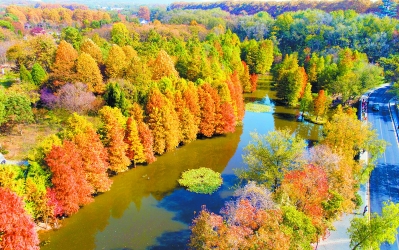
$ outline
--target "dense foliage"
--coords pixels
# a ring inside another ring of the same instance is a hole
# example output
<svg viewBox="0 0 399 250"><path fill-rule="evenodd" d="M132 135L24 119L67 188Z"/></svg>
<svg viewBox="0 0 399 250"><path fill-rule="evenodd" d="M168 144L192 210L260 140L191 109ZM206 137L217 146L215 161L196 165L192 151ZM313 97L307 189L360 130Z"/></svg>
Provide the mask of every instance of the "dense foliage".
<svg viewBox="0 0 399 250"><path fill-rule="evenodd" d="M208 168L200 167L202 168L188 170L182 173L181 177L178 181L181 186L186 186L189 191L198 193L207 194L211 194L217 190L221 185L223 181L220 174Z"/></svg>

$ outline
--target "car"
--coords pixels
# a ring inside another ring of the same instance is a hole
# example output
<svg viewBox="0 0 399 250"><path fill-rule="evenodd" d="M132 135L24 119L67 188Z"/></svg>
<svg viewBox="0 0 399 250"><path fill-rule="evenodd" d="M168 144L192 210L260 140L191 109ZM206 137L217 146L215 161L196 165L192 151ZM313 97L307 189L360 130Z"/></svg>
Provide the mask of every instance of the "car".
<svg viewBox="0 0 399 250"><path fill-rule="evenodd" d="M380 109L379 104L374 104L372 107L373 110L375 111L379 111Z"/></svg>

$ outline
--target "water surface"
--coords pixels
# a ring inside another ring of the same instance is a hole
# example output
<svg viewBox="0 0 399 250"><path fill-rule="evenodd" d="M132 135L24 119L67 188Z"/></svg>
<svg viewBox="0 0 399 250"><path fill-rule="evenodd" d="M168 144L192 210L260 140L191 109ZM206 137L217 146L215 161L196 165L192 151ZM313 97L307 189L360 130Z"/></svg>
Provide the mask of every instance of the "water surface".
<svg viewBox="0 0 399 250"><path fill-rule="evenodd" d="M190 235L189 227L196 214L204 204L209 211L218 212L226 200L230 199L233 192L232 187L237 181L233 169L245 167L242 161L243 148L250 142L250 132L256 131L263 134L276 129L288 128L293 132L298 133L310 143L317 141L320 131L320 126L307 123L296 122L295 118L299 110L285 107L275 102L275 91L271 88L269 80L261 77L257 92L245 95L245 102L258 102L273 106L270 113L258 113L246 112L242 127L237 127L236 132L228 135L198 140L177 149L158 158L156 162L147 166L140 166L112 178L114 182L110 191L96 197L94 202L86 206L70 218L65 219L61 228L57 230L41 233L40 239L50 242L41 249L67 250L72 249L76 250L105 249L119 250L136 249L185 249ZM182 171L201 167L207 167L222 173L224 183L218 191L211 195L207 195L191 193L180 187L177 182Z"/></svg>

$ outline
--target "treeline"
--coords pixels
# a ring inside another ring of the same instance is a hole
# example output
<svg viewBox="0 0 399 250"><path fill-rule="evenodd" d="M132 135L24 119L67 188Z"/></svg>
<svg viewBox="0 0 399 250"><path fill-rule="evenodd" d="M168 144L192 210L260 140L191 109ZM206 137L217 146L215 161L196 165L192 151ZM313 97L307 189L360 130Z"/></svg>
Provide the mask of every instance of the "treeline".
<svg viewBox="0 0 399 250"><path fill-rule="evenodd" d="M314 1L310 0L308 1L294 1L282 2L278 1L258 2L253 1L237 2L226 1L220 2L193 3L183 2L176 2L168 6L168 9L172 10L177 9L199 9L208 10L218 8L231 14L238 15L253 15L259 12L266 12L275 17L286 12L291 12L310 9L319 9L328 12L340 10L354 10L359 13L369 13L378 11L378 3L370 1L361 1L353 0L347 1L343 0L327 1Z"/></svg>
<svg viewBox="0 0 399 250"><path fill-rule="evenodd" d="M19 73L20 81L0 90L3 97L0 102L1 126L4 132L27 123L45 123L52 112L66 112L66 115L57 117L56 126L60 128L58 132L43 139L28 153L29 165L25 167L4 165L0 167L1 194L10 195L9 190L13 191L20 212L21 203L36 222L54 223L59 216L75 214L80 207L93 201L93 195L109 190L112 182L108 177L140 164L147 164L155 161L157 156L197 139L234 132L237 125L241 124L244 114L243 91L255 91L257 78L254 74L268 72L272 66L274 46L270 40L255 43L256 53L249 52L236 35L230 31L219 33L210 32L203 41L193 35L186 41L175 36L160 35L155 28L149 30L144 41L122 23L115 23L110 30L108 40L96 34L90 37L83 35L78 28L68 27L63 30L63 39L58 44L53 37L45 35L30 37L11 46L7 51L8 60L14 63L14 70ZM0 247L35 246L37 237L31 222L27 223L22 220L26 225L19 224L18 219L13 225L16 231L4 231ZM25 239L20 240L14 237L27 229L26 224L30 227ZM3 222L7 223L16 215L8 212ZM4 200L5 208L12 205Z"/></svg>

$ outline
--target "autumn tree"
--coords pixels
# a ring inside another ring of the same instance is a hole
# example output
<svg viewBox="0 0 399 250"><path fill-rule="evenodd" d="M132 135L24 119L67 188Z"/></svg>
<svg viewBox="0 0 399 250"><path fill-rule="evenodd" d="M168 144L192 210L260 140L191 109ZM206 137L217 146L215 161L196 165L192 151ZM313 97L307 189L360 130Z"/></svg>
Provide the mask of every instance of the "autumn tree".
<svg viewBox="0 0 399 250"><path fill-rule="evenodd" d="M248 65L243 61L242 63L243 67L243 70L240 75L240 81L242 85L242 88L244 92L251 92L252 87L250 77L250 73Z"/></svg>
<svg viewBox="0 0 399 250"><path fill-rule="evenodd" d="M101 141L92 123L91 123L85 118L75 113L73 113L68 119L65 125L64 130L60 133L63 138L73 141L81 154L83 163L83 167L87 181L92 187L95 192L104 192L109 190L112 182L108 177L107 171L109 166L108 161L108 153Z"/></svg>
<svg viewBox="0 0 399 250"><path fill-rule="evenodd" d="M166 151L170 151L177 147L180 141L178 129L179 127L179 123L177 115L172 102L167 98L157 89L153 89L151 92L146 106L147 120L148 125L151 130L154 137L154 152L162 155Z"/></svg>
<svg viewBox="0 0 399 250"><path fill-rule="evenodd" d="M376 131L371 128L369 124L363 124L362 121L358 120L356 116L356 112L350 108L344 111L340 104L337 108L335 113L330 121L326 123L323 129L324 136L321 140L321 144L328 145L336 154L343 156L347 163L351 163L355 157L357 155L364 149L369 152L370 158L367 165L362 168L357 167L349 170L363 182L367 180L371 172L374 168L375 162L381 154L385 151L386 143L385 141L378 138Z"/></svg>
<svg viewBox="0 0 399 250"><path fill-rule="evenodd" d="M24 209L24 204L22 200L19 196L8 189L0 187L0 248L5 250L18 249L29 249L34 250L39 249L39 239L35 229L35 225L31 217Z"/></svg>
<svg viewBox="0 0 399 250"><path fill-rule="evenodd" d="M106 73L109 78L120 78L123 76L126 65L126 57L124 52L122 48L118 45L114 44L109 51L107 60L105 62L106 69Z"/></svg>
<svg viewBox="0 0 399 250"><path fill-rule="evenodd" d="M52 67L52 71L53 71L52 75L56 80L54 83L56 86L66 84L64 83L73 81L75 74L75 62L78 57L78 52L74 49L72 45L64 40L62 40L58 46L55 57L54 65L53 63Z"/></svg>
<svg viewBox="0 0 399 250"><path fill-rule="evenodd" d="M100 47L90 39L86 38L88 39L84 39L80 47L80 52L83 53L83 52L88 54L99 64L101 64L103 61L103 56Z"/></svg>
<svg viewBox="0 0 399 250"><path fill-rule="evenodd" d="M145 158L147 163L151 163L155 161L156 159L154 155L153 145L154 143L154 139L151 131L148 126L144 121L142 108L136 103L134 103L131 110L132 117L134 118L137 123L137 125L140 141L143 146L143 150L145 155Z"/></svg>
<svg viewBox="0 0 399 250"><path fill-rule="evenodd" d="M244 162L248 165L248 169L237 170L236 173L240 179L257 181L257 183L266 185L274 190L279 186L283 177L286 172L295 168L295 163L302 154L305 149L306 145L305 141L297 135L291 135L288 130L275 130L277 131L272 131L265 135L260 135L257 133L251 133L251 142L245 147Z"/></svg>
<svg viewBox="0 0 399 250"><path fill-rule="evenodd" d="M215 90L208 84L205 84L198 88L198 93L200 109L200 117L199 132L205 136L210 137L214 134L215 130L216 114L216 109L212 94Z"/></svg>
<svg viewBox="0 0 399 250"><path fill-rule="evenodd" d="M103 142L108 151L109 158L109 169L117 173L126 171L128 166L130 165L130 160L126 155L127 145L124 141L126 120L123 116L121 112L118 108L112 108L108 106L104 106L99 112L100 117L103 124L102 130Z"/></svg>
<svg viewBox="0 0 399 250"><path fill-rule="evenodd" d="M305 165L302 169L290 171L291 172L286 173L279 189L281 192L289 197L289 202L298 209L297 210L303 212L312 219L312 223L318 230L318 235L324 236L327 229L324 221L325 213L323 205L323 202L326 202L329 197L329 185L326 172L320 167L312 165Z"/></svg>
<svg viewBox="0 0 399 250"><path fill-rule="evenodd" d="M316 115L316 119L317 121L319 117L324 115L327 110L328 106L328 98L324 90L320 90L317 97L315 98L314 103L314 112Z"/></svg>
<svg viewBox="0 0 399 250"><path fill-rule="evenodd" d="M150 11L148 7L146 6L140 6L138 13L138 16L143 19L149 21L150 19Z"/></svg>
<svg viewBox="0 0 399 250"><path fill-rule="evenodd" d="M93 93L87 90L87 85L79 82L74 84L68 83L62 86L56 93L56 96L52 93L48 93L42 94L41 99L45 102L48 107L53 108L62 108L67 110L71 112L76 112L82 114L94 109L94 102L96 98ZM46 102L44 97L47 96L49 100ZM53 96L49 98L49 96Z"/></svg>
<svg viewBox="0 0 399 250"><path fill-rule="evenodd" d="M146 162L144 148L140 140L138 127L136 122L133 117L129 117L127 121L125 138L124 140L128 147L127 148L126 154L129 159L134 163L134 166L136 166L136 163L142 163Z"/></svg>
<svg viewBox="0 0 399 250"><path fill-rule="evenodd" d="M91 195L94 191L91 185L87 182L83 166L83 162L81 154L76 146L73 142L66 140L65 139L62 146L53 146L52 150L47 155L45 159L46 163L49 167L52 173L52 178L53 188L56 193L56 199L60 202L65 214L70 215L76 213L79 209L80 206L87 204L93 201Z"/></svg>
<svg viewBox="0 0 399 250"><path fill-rule="evenodd" d="M195 115L191 112L184 100L180 91L176 91L174 99L175 106L175 110L179 119L179 126L180 124L179 131L181 132L181 136L180 141L181 141L186 144L196 139L196 138L198 131L198 127L196 123Z"/></svg>
<svg viewBox="0 0 399 250"><path fill-rule="evenodd" d="M99 94L103 93L105 89L105 84L103 83L102 76L100 70L97 65L96 61L88 54L84 52L82 53L81 53L77 59L76 64L76 80L85 83L87 86L89 91Z"/></svg>
<svg viewBox="0 0 399 250"><path fill-rule="evenodd" d="M160 50L158 55L152 65L152 79L155 80L159 80L163 77L174 77L172 76L178 77L178 73L175 68L174 63L166 51L162 50Z"/></svg>

